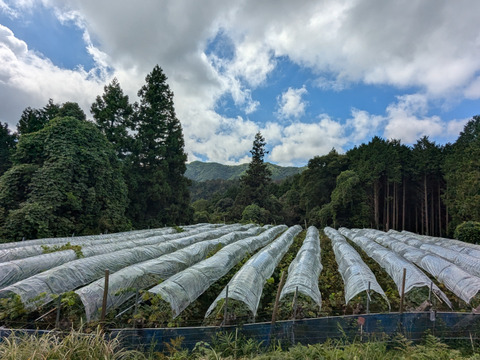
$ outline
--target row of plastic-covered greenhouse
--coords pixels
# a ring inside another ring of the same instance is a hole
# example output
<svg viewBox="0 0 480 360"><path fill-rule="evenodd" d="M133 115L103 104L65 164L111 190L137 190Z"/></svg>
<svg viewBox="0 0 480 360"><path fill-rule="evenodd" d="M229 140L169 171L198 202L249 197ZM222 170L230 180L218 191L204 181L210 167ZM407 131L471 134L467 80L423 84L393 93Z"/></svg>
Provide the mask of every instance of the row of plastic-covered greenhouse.
<svg viewBox="0 0 480 360"><path fill-rule="evenodd" d="M80 298L86 321L97 320L105 303L105 312L120 312L143 300L138 298L139 291L160 297L170 306L173 318L179 315L220 279L242 264L202 316L208 317L217 306L228 299L233 299L244 304L254 317L258 311L265 285L293 243L302 231L301 226L269 225L265 226L234 224L198 224L176 228L166 228L110 234L63 238L52 238L0 244L0 300L15 298L22 304L26 313L37 311L52 303L59 295L71 292ZM480 246L449 239L423 236L403 231L382 231L371 229L324 228L324 237L312 225L302 236L302 243L289 265L286 280L280 294L280 299L298 293L310 299L319 309L322 305L322 295L319 289L319 278L322 271L322 241L329 241L335 257L336 269L343 279L345 305L364 292L369 299L375 293L390 307L389 298L365 258L375 262L393 281L399 294L423 288L440 302L453 309L452 295L469 305L480 290ZM105 269L109 269L108 286L105 277Z"/></svg>

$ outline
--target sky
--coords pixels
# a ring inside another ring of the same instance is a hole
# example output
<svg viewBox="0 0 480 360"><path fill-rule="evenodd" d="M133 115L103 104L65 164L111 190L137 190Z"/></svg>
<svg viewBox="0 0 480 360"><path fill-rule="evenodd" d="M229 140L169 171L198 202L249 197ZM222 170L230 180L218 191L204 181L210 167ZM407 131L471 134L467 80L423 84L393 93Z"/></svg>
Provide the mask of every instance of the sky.
<svg viewBox="0 0 480 360"><path fill-rule="evenodd" d="M173 92L176 114L182 124L188 161L200 160L231 164L248 162L255 134L260 130L267 143L266 161L285 166L303 166L314 156L326 154L333 148L342 153L371 139L374 135L412 145L424 135L439 144L455 141L467 121L480 112L480 0L420 0L398 1L372 0L141 0L0 0L0 120L14 130L25 107L42 108L51 97L56 103L76 101L91 120L90 106L115 76L132 103L138 100L137 93L156 64L163 68Z"/></svg>

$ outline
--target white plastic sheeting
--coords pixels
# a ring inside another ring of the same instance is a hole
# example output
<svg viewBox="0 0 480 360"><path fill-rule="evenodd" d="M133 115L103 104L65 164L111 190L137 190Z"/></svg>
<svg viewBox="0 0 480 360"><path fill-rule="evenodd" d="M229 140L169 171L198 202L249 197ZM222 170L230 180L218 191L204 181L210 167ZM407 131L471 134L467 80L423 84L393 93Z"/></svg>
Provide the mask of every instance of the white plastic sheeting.
<svg viewBox="0 0 480 360"><path fill-rule="evenodd" d="M279 225L268 230L259 235L240 240L221 249L213 256L198 263L171 277L165 281L149 290L149 292L161 295L163 299L170 304L174 317L178 316L182 311L208 289L212 284L225 275L239 262L249 253L251 254L261 247L265 246L272 241L282 232L288 227L284 225Z"/></svg>
<svg viewBox="0 0 480 360"><path fill-rule="evenodd" d="M110 253L84 258L69 262L23 280L4 288L0 292L0 297L7 297L13 294L19 295L25 307L31 310L52 300L52 295L67 292L87 284L104 276L104 270L108 269L113 272L130 265L166 254L187 246L193 243L218 237L240 229L241 225L227 225L220 228L203 232L199 234L165 242L155 245L150 245L117 251ZM41 295L45 295L36 301L32 301Z"/></svg>
<svg viewBox="0 0 480 360"><path fill-rule="evenodd" d="M240 239L254 235L264 230L264 229L250 225L250 229L246 231L234 231L215 239L195 243L180 250L159 257L155 259L135 264L124 268L116 272L110 276L107 303L107 311L118 307L134 295L137 290L147 288L156 284L161 280L166 279L175 274L202 260L218 245L227 245ZM98 317L102 305L104 290L104 277L76 291L84 305L86 316L88 321Z"/></svg>
<svg viewBox="0 0 480 360"><path fill-rule="evenodd" d="M383 246L383 242L377 243L377 236L371 237L373 233L380 234L375 230L366 230L354 231L344 228L338 229L343 235L347 237L360 247L366 254L377 262L391 277L397 286L399 294L401 294L403 277L403 269L406 269L405 288L405 294L417 287L428 287L432 286L432 291L438 298L442 300L451 308L452 306L448 298L428 277L428 276L419 269L411 262L407 259L399 255L395 250L391 250Z"/></svg>
<svg viewBox="0 0 480 360"><path fill-rule="evenodd" d="M74 250L63 250L16 260L0 263L0 288L10 285L39 273L63 264L78 259ZM84 246L81 249L84 258L104 254L110 253L124 249L156 244L189 236L208 231L209 227L198 227L187 232L183 232L159 236L149 236L145 238L134 236L129 236L127 241L122 238L116 238L114 243L110 238L107 243ZM24 247L22 249L29 249Z"/></svg>
<svg viewBox="0 0 480 360"><path fill-rule="evenodd" d="M228 297L245 303L255 317L265 282L271 276L282 257L288 250L296 235L301 232L301 226L295 225L287 230L278 238L249 259L245 264L234 276L230 281L228 285L229 290ZM226 288L224 288L211 305L207 311L205 318L214 310L218 301L226 297Z"/></svg>
<svg viewBox="0 0 480 360"><path fill-rule="evenodd" d="M407 244L392 237L381 231L369 229L370 230L360 230L359 232L385 246L390 248L398 254L425 270L446 286L452 292L467 303L470 303L471 299L480 291L480 278L470 274L456 265L440 257L426 251Z"/></svg>
<svg viewBox="0 0 480 360"><path fill-rule="evenodd" d="M339 271L344 282L345 290L345 300L346 304L358 294L364 291L368 291L368 285L370 282L370 290L374 291L382 296L390 308L390 304L383 290L377 281L375 276L369 267L364 262L361 257L353 247L349 245L344 236L334 229L327 226L324 231L328 238L332 241L332 245Z"/></svg>
<svg viewBox="0 0 480 360"><path fill-rule="evenodd" d="M133 231L129 232L101 235L64 238L55 238L32 240L21 242L1 244L0 245L7 245L10 247L0 249L0 263L3 262L21 259L29 257L43 254L44 250L43 246L51 247L64 245L68 243L71 245L79 245L83 247L104 245L149 238L153 237L174 236L186 236L187 232L190 235L216 227L215 225L203 224L199 226L188 226L184 228L185 232L179 233L175 230L171 228L167 228L152 230Z"/></svg>
<svg viewBox="0 0 480 360"><path fill-rule="evenodd" d="M296 257L289 266L288 271L288 276L280 296L280 300L289 293L295 293L297 288L299 292L313 299L321 309L321 304L322 300L318 285L319 276L323 268L320 261L321 255L319 234L316 227L310 226L307 231L305 239Z"/></svg>
<svg viewBox="0 0 480 360"><path fill-rule="evenodd" d="M476 257L445 247L438 245L434 243L426 242L414 237L396 232L390 231L387 234L407 244L441 257L453 263L473 275L480 276L480 259Z"/></svg>
<svg viewBox="0 0 480 360"><path fill-rule="evenodd" d="M480 245L472 244L453 239L435 237L420 235L405 231L401 231L401 235L415 238L427 243L438 245L473 257L480 259Z"/></svg>

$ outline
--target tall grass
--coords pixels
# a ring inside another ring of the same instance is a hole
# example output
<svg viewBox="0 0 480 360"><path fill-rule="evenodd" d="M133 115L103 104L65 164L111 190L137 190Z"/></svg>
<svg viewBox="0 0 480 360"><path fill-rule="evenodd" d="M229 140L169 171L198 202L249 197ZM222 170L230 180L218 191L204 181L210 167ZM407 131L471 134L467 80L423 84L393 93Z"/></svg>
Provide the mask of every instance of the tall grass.
<svg viewBox="0 0 480 360"><path fill-rule="evenodd" d="M98 327L95 332L90 334L86 334L73 330L67 334L55 333L52 332L40 335L30 335L19 332L14 333L0 342L0 359L10 360L63 359L67 360L110 359L143 359L147 358L141 352L123 349L117 337L109 340Z"/></svg>

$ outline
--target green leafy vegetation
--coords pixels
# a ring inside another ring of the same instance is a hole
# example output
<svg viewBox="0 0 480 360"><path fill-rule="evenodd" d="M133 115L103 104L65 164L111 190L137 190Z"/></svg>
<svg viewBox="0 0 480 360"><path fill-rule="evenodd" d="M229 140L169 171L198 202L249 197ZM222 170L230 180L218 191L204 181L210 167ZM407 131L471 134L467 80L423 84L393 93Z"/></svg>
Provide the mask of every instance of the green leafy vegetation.
<svg viewBox="0 0 480 360"><path fill-rule="evenodd" d="M73 245L69 242L66 243L66 244L54 246L42 245L42 249L44 254L56 252L66 250L73 250L78 258L83 258L84 256L82 252L82 247L79 245Z"/></svg>

